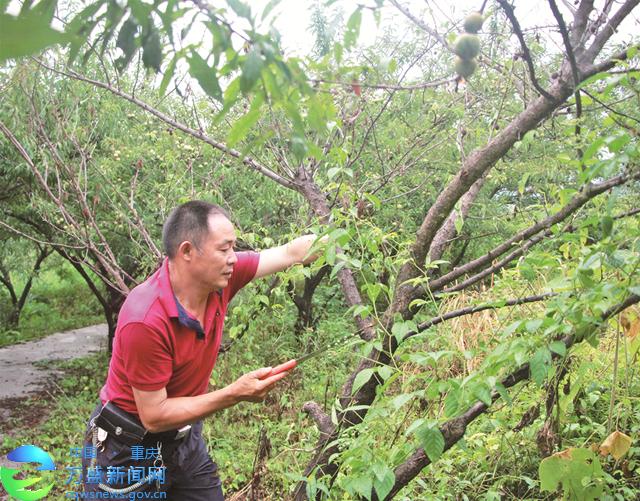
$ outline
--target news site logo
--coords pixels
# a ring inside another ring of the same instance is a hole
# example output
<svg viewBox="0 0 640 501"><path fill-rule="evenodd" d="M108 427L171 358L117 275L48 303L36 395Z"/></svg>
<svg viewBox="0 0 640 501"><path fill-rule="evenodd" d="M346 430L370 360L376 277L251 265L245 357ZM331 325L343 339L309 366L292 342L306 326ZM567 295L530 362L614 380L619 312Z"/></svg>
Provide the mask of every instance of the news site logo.
<svg viewBox="0 0 640 501"><path fill-rule="evenodd" d="M35 490L26 489L41 481L41 477L29 477L22 479L15 479L14 476L20 472L20 470L6 467L0 467L0 480L8 494L21 501L36 501L46 496L52 488L54 484L53 482L46 486ZM10 461L20 463L39 463L38 471L55 470L55 465L50 455L42 449L33 445L23 445L11 451L7 456Z"/></svg>

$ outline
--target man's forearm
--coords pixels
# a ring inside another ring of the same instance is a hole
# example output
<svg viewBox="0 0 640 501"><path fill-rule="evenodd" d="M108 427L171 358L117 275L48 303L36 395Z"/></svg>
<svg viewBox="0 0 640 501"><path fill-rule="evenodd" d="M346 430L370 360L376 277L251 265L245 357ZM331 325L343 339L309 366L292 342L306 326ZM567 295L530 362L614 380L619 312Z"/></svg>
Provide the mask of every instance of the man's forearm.
<svg viewBox="0 0 640 501"><path fill-rule="evenodd" d="M205 418L218 411L235 405L241 401L231 390L229 386L198 396L166 398L155 403L153 413L140 413L141 420L148 431L154 433L180 428L188 424L192 424Z"/></svg>
<svg viewBox="0 0 640 501"><path fill-rule="evenodd" d="M175 429L202 420L215 412L232 406L242 401L258 402L263 400L266 395L274 386L277 382L287 375L287 371L271 375L271 367L266 367L245 374L231 384L221 389L197 396L167 398L166 388L154 391L144 391L133 388L134 397L140 418L144 427L150 432L155 433Z"/></svg>

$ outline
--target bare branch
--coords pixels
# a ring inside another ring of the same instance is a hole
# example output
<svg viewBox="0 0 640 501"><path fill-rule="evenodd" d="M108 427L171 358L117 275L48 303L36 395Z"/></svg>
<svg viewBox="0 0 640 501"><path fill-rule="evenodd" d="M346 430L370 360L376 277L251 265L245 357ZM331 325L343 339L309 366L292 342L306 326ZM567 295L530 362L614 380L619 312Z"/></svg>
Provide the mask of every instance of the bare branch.
<svg viewBox="0 0 640 501"><path fill-rule="evenodd" d="M543 301L557 295L558 294L550 292L542 294L506 300L498 300L487 304L471 306L450 311L435 317L418 325L417 330L408 332L403 339L403 341L420 333L434 326L449 320L460 317L491 309L496 309L509 306L513 306L535 302Z"/></svg>
<svg viewBox="0 0 640 501"><path fill-rule="evenodd" d="M437 40L443 47L452 52L451 48L444 37L443 37L435 30L430 27L420 19L411 13L407 8L403 6L396 0L390 0L390 3L395 6L398 10L419 27L424 31Z"/></svg>
<svg viewBox="0 0 640 501"><path fill-rule="evenodd" d="M594 0L582 0L577 10L572 11L574 18L571 40L573 46L578 46L585 32L589 19L589 15L593 9ZM568 7L571 6L566 2L562 2Z"/></svg>
<svg viewBox="0 0 640 501"><path fill-rule="evenodd" d="M0 130L15 147L26 162L38 182L68 221L73 222L77 225L75 218L71 215L62 202L50 189L46 181L42 176L40 172L33 162L29 154L19 141L5 125L3 122L0 122ZM116 268L118 263L110 262L94 244L89 238L85 243L87 247L96 257L96 258L114 280L119 290L124 294L128 294L129 289L123 280L121 270Z"/></svg>
<svg viewBox="0 0 640 501"><path fill-rule="evenodd" d="M558 24L565 48L567 57L571 67L574 87L578 86L579 80L579 72L573 48L570 41L568 31L564 20L554 0L548 0L552 12ZM580 118L582 111L582 102L580 96L580 91L575 91L576 111L576 117ZM576 125L576 134L579 134L579 125Z"/></svg>
<svg viewBox="0 0 640 501"><path fill-rule="evenodd" d="M640 2L640 0L626 0L617 12L612 16L604 27L600 30L591 46L584 52L584 58L588 61L593 61L600 52L606 43L616 31L619 26L622 22Z"/></svg>
<svg viewBox="0 0 640 501"><path fill-rule="evenodd" d="M621 61L627 60L629 51L634 47L640 50L640 44L636 44L629 47L621 51L616 53L605 60L593 65L589 65L585 68L583 68L583 75L585 78L600 72L606 71L614 67Z"/></svg>
<svg viewBox="0 0 640 501"><path fill-rule="evenodd" d="M444 78L428 82L424 82L419 84L403 86L402 85L384 84L370 84L357 82L357 85L362 88L381 89L399 91L407 91L422 90L428 88L433 88L448 84L455 82L456 78L452 77L453 78ZM346 87L350 87L355 84L352 82L344 82L322 79L311 79L311 83L322 83L338 85Z"/></svg>
<svg viewBox="0 0 640 501"><path fill-rule="evenodd" d="M41 240L25 233L12 226L1 220L0 221L0 225L15 234L25 238L41 245L52 245L67 248L79 250L83 250L87 248L85 245L80 246L76 246L64 244Z"/></svg>
<svg viewBox="0 0 640 501"><path fill-rule="evenodd" d="M498 0L498 2L504 11L512 25L514 31L520 43L524 59L528 67L531 80L533 85L539 93L547 99L554 100L554 97L539 84L535 75L535 70L530 52L525 40L519 23L514 13L513 7L509 4L507 0Z"/></svg>

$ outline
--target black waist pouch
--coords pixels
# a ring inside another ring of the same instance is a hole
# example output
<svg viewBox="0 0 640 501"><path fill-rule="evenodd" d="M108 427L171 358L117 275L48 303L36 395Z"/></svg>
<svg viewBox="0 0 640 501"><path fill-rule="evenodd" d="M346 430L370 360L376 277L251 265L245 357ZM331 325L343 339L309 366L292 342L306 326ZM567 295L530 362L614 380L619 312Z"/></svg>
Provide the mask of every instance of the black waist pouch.
<svg viewBox="0 0 640 501"><path fill-rule="evenodd" d="M108 400L94 420L95 425L105 430L106 432L117 440L129 446L141 444L146 435L147 431L136 417L124 411Z"/></svg>

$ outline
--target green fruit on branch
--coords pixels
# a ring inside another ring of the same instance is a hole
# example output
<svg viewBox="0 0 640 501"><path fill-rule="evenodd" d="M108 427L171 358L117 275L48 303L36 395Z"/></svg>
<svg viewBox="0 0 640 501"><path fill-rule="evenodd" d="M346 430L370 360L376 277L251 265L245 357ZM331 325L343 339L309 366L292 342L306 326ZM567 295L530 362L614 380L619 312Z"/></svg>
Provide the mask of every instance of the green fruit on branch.
<svg viewBox="0 0 640 501"><path fill-rule="evenodd" d="M467 78L472 75L477 67L477 62L476 58L467 60L457 57L455 63L454 68L457 74L462 77Z"/></svg>
<svg viewBox="0 0 640 501"><path fill-rule="evenodd" d="M473 12L466 17L463 24L464 30L468 33L477 33L482 27L484 19L482 14L478 12Z"/></svg>
<svg viewBox="0 0 640 501"><path fill-rule="evenodd" d="M479 54L480 48L480 41L478 36L470 34L461 34L456 40L454 47L454 52L461 58L465 60L471 60Z"/></svg>

